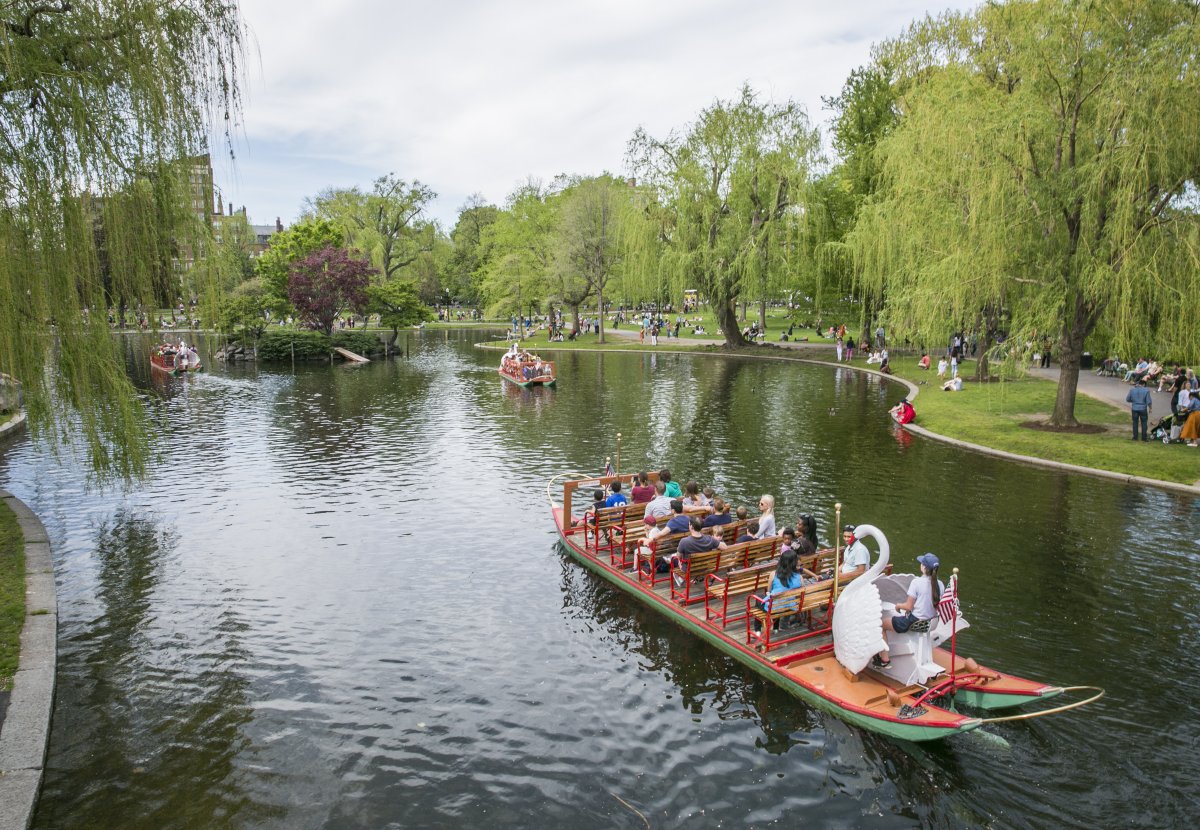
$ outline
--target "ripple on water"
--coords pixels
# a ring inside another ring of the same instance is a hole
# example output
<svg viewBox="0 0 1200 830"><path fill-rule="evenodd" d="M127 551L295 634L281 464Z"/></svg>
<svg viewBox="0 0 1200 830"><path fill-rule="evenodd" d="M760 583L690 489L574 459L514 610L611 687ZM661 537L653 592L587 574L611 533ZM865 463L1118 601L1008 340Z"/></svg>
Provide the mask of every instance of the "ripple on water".
<svg viewBox="0 0 1200 830"><path fill-rule="evenodd" d="M896 434L881 415L897 391L847 372L744 360L713 361L663 355L562 355L559 389L520 390L494 376L494 355L476 352L466 332L426 332L400 342L411 357L349 371L319 365L284 371L235 367L154 387L148 399L164 425L151 475L129 490L89 491L77 458L54 458L22 441L1 458L5 485L35 507L54 540L60 607L60 680L39 827L243 827L573 826L679 826L760 826L796 821L842 827L1111 826L1141 822L1180 827L1191 805L1190 758L1198 727L1178 714L1196 701L1198 615L1177 586L1189 583L1197 560L1197 504L1174 496L1008 465ZM600 469L620 430L622 468L670 466L745 505L772 492L782 521L812 512L830 539L833 501L845 504L843 521L872 521L887 530L899 568L926 549L961 568L970 653L1015 673L1111 686L1109 697L1085 714L1006 724L934 746L900 745L863 732L790 696L578 567L555 545L544 501L546 478L565 469ZM1137 573L1138 603L1119 602L1112 589Z"/></svg>

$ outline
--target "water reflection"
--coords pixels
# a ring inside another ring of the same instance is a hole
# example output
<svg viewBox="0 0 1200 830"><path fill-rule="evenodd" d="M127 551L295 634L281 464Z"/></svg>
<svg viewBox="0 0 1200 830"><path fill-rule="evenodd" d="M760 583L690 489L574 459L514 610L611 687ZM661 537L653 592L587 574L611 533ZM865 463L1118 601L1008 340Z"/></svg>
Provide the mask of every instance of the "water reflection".
<svg viewBox="0 0 1200 830"><path fill-rule="evenodd" d="M129 368L161 428L151 476L127 492L88 491L78 466L19 442L0 457L0 479L41 514L54 541L60 598L60 681L40 827L153 826L307 827L460 826L645 826L629 804L656 826L759 826L802 818L825 827L1053 826L1181 825L1191 813L1190 759L1200 725L1182 715L1197 704L1200 621L1187 592L1200 558L1195 500L1009 464L918 439L902 445L885 413L900 391L872 376L788 363L646 355L563 353L559 389L520 390L497 379L495 354L473 349L478 333L407 332L398 359L359 367L234 365L160 383L149 373L144 345L129 345ZM996 726L940 745L913 747L878 738L798 700L577 566L557 547L546 510L545 479L564 470L600 470L619 433L625 470L666 466L744 505L773 492L781 520L811 512L829 539L834 501L845 503L845 522L872 521L887 532L899 567L927 549L961 570L970 654L1018 674L1110 686L1110 696L1086 713Z"/></svg>

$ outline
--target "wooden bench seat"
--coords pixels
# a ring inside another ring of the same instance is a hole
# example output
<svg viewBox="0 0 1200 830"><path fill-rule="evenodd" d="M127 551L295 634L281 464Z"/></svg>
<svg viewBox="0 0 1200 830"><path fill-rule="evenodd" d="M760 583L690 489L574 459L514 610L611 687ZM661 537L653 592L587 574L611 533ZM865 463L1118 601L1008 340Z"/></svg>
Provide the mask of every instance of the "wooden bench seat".
<svg viewBox="0 0 1200 830"><path fill-rule="evenodd" d="M648 546L638 548L634 558L639 580L656 588L661 581L671 579L671 572L659 573L655 565L661 559L667 559L674 554L680 541L689 535L690 531L684 533L660 535L649 542ZM722 527L722 541L733 542L744 528L741 523L735 522Z"/></svg>
<svg viewBox="0 0 1200 830"><path fill-rule="evenodd" d="M779 536L730 545L725 548L693 554L687 561L676 561L672 567L671 599L685 605L705 600L706 593L702 591L693 595L692 590L695 583L703 581L708 575L745 567L773 558L778 550Z"/></svg>
<svg viewBox="0 0 1200 830"><path fill-rule="evenodd" d="M769 611L759 607L766 603L767 595L766 591L748 596L746 600L746 640L748 644L757 643L764 652L789 643L796 642L824 632L832 613L831 607L833 579L826 579L819 582L782 592L772 597ZM775 624L784 621L797 621L802 617L809 617L810 624L799 634L785 635L782 627L778 632L774 631ZM828 609L821 624L815 630L811 622L811 613L822 608ZM756 620L762 628L762 640L757 640L753 627Z"/></svg>

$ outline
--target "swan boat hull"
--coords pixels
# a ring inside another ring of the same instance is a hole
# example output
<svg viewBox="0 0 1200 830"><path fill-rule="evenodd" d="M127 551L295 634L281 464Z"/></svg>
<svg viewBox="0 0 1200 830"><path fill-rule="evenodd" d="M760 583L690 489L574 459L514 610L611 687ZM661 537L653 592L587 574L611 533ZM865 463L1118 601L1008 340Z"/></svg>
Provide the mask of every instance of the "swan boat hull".
<svg viewBox="0 0 1200 830"><path fill-rule="evenodd" d="M174 376L179 376L188 372L200 372L204 370L202 365L190 366L186 368L177 368L174 364L174 355L166 355L152 354L150 360L152 366Z"/></svg>
<svg viewBox="0 0 1200 830"><path fill-rule="evenodd" d="M499 369L498 372L502 377L514 384L523 388L530 388L536 386L548 386L553 387L556 383L556 378L552 375L544 375L528 379L518 377Z"/></svg>
<svg viewBox="0 0 1200 830"><path fill-rule="evenodd" d="M859 727L898 739L916 742L938 740L981 727L983 721L922 700L917 713L908 710L927 690L923 687L901 689L868 671L854 677L843 669L834 656L832 639L828 629L818 629L799 643L765 654L746 643L744 623L726 628L707 620L703 602L685 607L672 600L666 587L654 589L638 580L636 573L611 564L608 552L588 549L581 529L575 528L568 493L561 504L551 499L552 513L560 539L567 553L590 570L725 653L805 701ZM1063 690L981 667L939 648L934 650L934 659L948 668L954 658L957 671L977 678L956 691L958 702L985 709L1010 707L1055 696ZM609 477L577 482L590 487L616 479Z"/></svg>

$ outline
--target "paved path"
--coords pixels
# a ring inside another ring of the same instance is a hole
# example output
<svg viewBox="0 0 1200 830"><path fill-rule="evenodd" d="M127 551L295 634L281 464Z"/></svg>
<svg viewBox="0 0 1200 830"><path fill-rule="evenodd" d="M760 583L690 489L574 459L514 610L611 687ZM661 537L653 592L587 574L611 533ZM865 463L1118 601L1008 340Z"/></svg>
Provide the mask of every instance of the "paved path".
<svg viewBox="0 0 1200 830"><path fill-rule="evenodd" d="M1129 405L1126 401L1126 397L1132 386L1118 378L1097 376L1093 370L1081 370L1078 379L1077 391L1095 399L1111 404L1129 413ZM1156 392L1156 385L1147 387L1151 393L1153 402L1150 420L1152 426L1158 419L1170 413L1170 402L1171 396L1169 392ZM1047 369L1037 368L1029 368L1030 375L1058 382L1060 375L1060 367L1053 366Z"/></svg>

